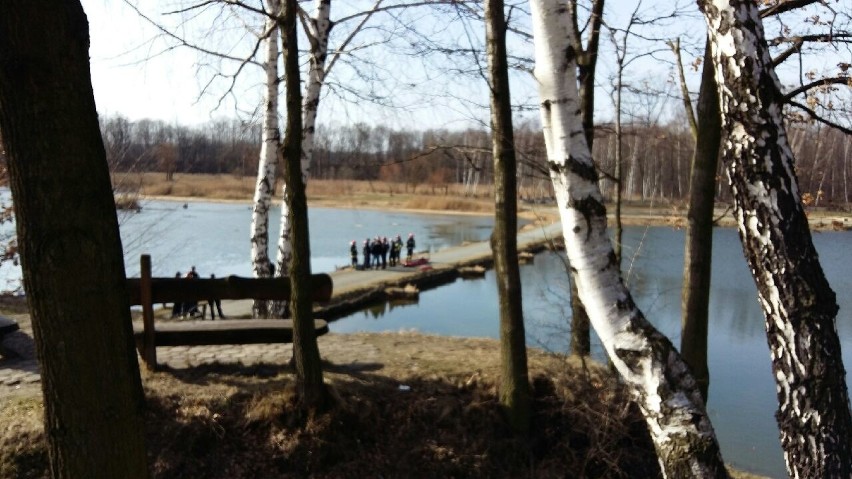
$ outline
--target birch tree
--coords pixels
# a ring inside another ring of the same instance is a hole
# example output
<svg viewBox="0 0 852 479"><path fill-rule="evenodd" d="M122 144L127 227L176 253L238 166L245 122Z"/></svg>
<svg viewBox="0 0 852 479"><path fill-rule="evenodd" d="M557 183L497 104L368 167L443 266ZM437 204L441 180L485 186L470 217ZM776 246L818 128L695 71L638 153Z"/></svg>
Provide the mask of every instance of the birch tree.
<svg viewBox="0 0 852 479"><path fill-rule="evenodd" d="M280 0L266 0L270 13L265 23L266 45L265 60L263 67L266 76L265 83L264 115L257 178L254 194L251 227L251 255L254 277L259 278L272 276L271 263L269 256L269 211L276 181L280 132L278 124L279 106L279 83L278 68L279 52L278 45L279 39L277 26L279 21ZM253 317L258 318L269 317L269 301L255 300L253 307Z"/></svg>
<svg viewBox="0 0 852 479"><path fill-rule="evenodd" d="M330 20L331 0L315 0L315 14L304 22L306 32L310 46L309 51L309 67L301 109L303 117L302 122L300 155L300 167L304 182L308 179L316 129L316 120L322 86L326 74L325 65L328 49L329 36L333 25ZM287 187L285 183L282 187L282 195L281 212L276 261L278 276L287 276L292 258L291 239L291 226L287 201ZM279 304L274 307L279 315L283 312L283 305Z"/></svg>
<svg viewBox="0 0 852 479"><path fill-rule="evenodd" d="M839 341L835 324L838 306L820 265L801 200L791 151L782 117L783 94L768 49L759 12L755 2L744 0L698 2L707 20L718 84L723 127L723 156L734 201L734 210L745 255L754 276L763 310L779 404L776 414L788 472L791 477L852 477L852 420Z"/></svg>
<svg viewBox="0 0 852 479"><path fill-rule="evenodd" d="M316 0L314 15L305 19L304 24L309 44L309 66L302 104L302 134L300 160L303 181L308 181L314 149L316 130L316 121L323 86L327 75L340 56L371 17L381 6L383 0L377 0L371 10L340 19L334 23L330 20L331 8L331 0ZM286 276L292 257L292 250L290 246L291 227L286 199L286 183L282 188L282 204L276 263L278 275ZM326 63L328 57L329 39L332 27L338 23L360 18L359 23L340 44L328 65ZM277 315L283 314L283 304L274 305Z"/></svg>
<svg viewBox="0 0 852 479"><path fill-rule="evenodd" d="M613 364L628 385L645 417L664 474L668 477L727 477L715 435L696 384L687 367L669 340L652 327L637 307L622 281L615 254L608 237L606 214L598 184L598 177L583 133L578 100L575 53L570 41L572 25L567 8L558 0L531 0L531 6L536 56L535 75L539 85L541 114L549 165L570 263L577 272L578 289L591 321Z"/></svg>

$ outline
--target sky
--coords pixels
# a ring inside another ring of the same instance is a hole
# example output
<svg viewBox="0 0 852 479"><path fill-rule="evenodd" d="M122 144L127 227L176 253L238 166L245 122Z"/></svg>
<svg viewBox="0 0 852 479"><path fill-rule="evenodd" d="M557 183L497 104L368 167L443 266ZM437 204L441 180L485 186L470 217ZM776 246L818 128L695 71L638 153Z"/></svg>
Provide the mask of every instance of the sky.
<svg viewBox="0 0 852 479"><path fill-rule="evenodd" d="M197 76L198 55L187 49L177 49L162 53L165 46L164 42L155 40L157 33L155 29L121 1L93 0L82 0L90 25L90 56L93 88L99 113L103 115L123 115L133 120L148 118L187 124L205 123L212 118L233 116L226 107L216 111L208 98L198 98L203 86Z"/></svg>
<svg viewBox="0 0 852 479"><path fill-rule="evenodd" d="M175 43L162 35L123 1L82 0L90 24L92 81L100 115L122 115L132 119L150 118L185 124L199 124L218 118L258 118L256 111L263 100L262 91L263 72L258 65L246 65L233 88L233 95L223 95L231 86L227 80L218 79L207 85L214 77L214 70L221 66L227 72L237 68L234 62L222 62L186 48L168 48ZM486 119L479 110L474 113L464 103L447 100L436 101L434 97L446 94L468 99L475 97L484 105L487 100L484 82L466 81L462 84L437 72L423 73L429 62L415 58L405 62L405 69L390 73L391 67L400 66L403 61L387 47L374 46L368 58L372 64L358 66L358 71L343 62L338 63L332 73L330 89L338 93L323 97L321 117L347 123L362 121L397 126L422 125L433 126L475 124ZM163 15L159 13L175 8L171 2L138 2L152 19L200 45L242 57L255 44L255 39L232 24L247 20L197 17L183 23L180 15ZM387 108L365 99L365 95L387 97L393 96L396 108ZM377 42L381 34L370 35L362 43ZM353 8L354 3L369 4L361 0L356 0L343 7ZM211 24L219 25L225 31L212 31ZM345 12L336 2L337 17ZM371 83L359 76L381 79ZM421 94L412 94L415 83ZM362 91L352 93L355 84ZM339 96L349 97L347 101L338 100ZM238 49L227 42L240 44Z"/></svg>
<svg viewBox="0 0 852 479"><path fill-rule="evenodd" d="M404 53L426 48L432 40L439 38L459 48L468 48L471 42L481 47L484 34L478 25L463 24L451 12L438 18L428 14L411 13L407 16L399 14L395 23L388 15L373 17L370 25L352 45L370 46L359 51L358 61L338 63L331 75L329 87L322 101L319 121L329 123L365 122L399 128L486 128L488 124L488 90L484 79L471 63L456 56L418 54L408 57ZM234 62L223 64L186 48L172 48L174 41L164 37L123 0L81 0L90 22L92 79L100 115L123 115L132 120L147 118L192 125L219 118L258 118L256 110L262 103L262 70L256 65L246 65L232 95L219 102L230 86L225 80L215 81L202 91L213 76L214 67L222 66L227 72L235 69ZM242 17L238 19L204 12L193 17L162 14L177 8L178 0L132 1L153 20L199 45L243 56L256 40L247 35L243 23L259 28L258 18ZM537 118L535 85L529 73L517 72L512 75L514 102L531 107L519 114L518 120ZM348 0L333 3L332 19L372 6L373 0ZM532 57L530 42L510 37L510 54ZM333 29L339 42L355 22L350 21ZM423 37L412 37L402 24L416 25ZM479 64L485 66L485 57L480 57Z"/></svg>
<svg viewBox="0 0 852 479"><path fill-rule="evenodd" d="M257 39L251 31L261 29L258 15L209 9L183 14L164 14L191 3L185 0L81 0L90 22L92 80L99 113L106 116L122 115L132 120L147 118L188 125L197 125L214 119L229 118L258 121L258 109L263 102L262 89L263 73L258 65L245 65L233 86L228 79L217 78L215 72L234 72L238 64L223 62L187 48L174 48L175 41L166 37L126 3L133 3L154 21L198 45L238 57L248 56ZM372 123L397 128L486 128L488 123L488 90L484 79L469 56L428 54L424 52L436 40L458 48L481 47L484 34L478 24L460 22L459 16L448 11L438 16L422 10L377 14L351 45L357 47L350 62L346 56L333 69L319 109L319 123L333 124ZM658 91L667 96L663 102L638 97L626 107L628 114L656 115L664 119L677 117L680 107L677 86L673 79L672 54L660 41L654 46L640 40L629 42L626 76L639 91ZM644 0L639 11L646 17L663 14L680 3L689 14L662 21L654 34L661 38L683 37L685 46L691 45L683 58L687 64L700 55L701 38L704 26L693 1ZM602 53L598 68L597 121L606 121L612 117L611 85L615 72L611 38L604 32L601 41ZM513 73L512 102L529 107L515 120L535 119L537 94L534 81L527 72ZM608 1L604 19L615 27L625 26L637 0ZM331 18L337 19L369 8L376 0L334 1ZM532 57L531 44L517 36L509 39L510 55ZM343 39L358 21L350 21L334 26L332 44ZM693 91L697 88L698 72L687 70ZM826 68L837 59L823 58ZM796 75L799 65L793 65L789 75ZM524 17L523 11L513 13L515 19ZM521 21L520 26L529 32L529 25ZM402 0L386 0L385 6ZM484 67L486 59L479 57L479 64ZM419 36L411 33L415 26Z"/></svg>

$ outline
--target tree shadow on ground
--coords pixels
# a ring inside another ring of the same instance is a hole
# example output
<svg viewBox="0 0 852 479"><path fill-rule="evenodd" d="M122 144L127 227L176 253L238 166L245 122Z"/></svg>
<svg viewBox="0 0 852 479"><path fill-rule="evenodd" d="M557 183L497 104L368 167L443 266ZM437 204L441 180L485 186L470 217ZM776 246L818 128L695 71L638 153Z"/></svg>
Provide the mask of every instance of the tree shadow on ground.
<svg viewBox="0 0 852 479"><path fill-rule="evenodd" d="M497 385L474 374L457 375L434 373L389 375L378 363L326 365L326 379L334 404L327 412L310 413L301 408L292 370L286 365L261 364L247 367L237 364L215 364L144 374L146 397L145 425L152 476L160 478L204 477L209 478L304 477L320 478L417 477L653 478L661 476L643 419L616 381L568 367L561 373L533 377L534 411L530 436L515 437L504 418L497 396ZM17 445L0 456L0 467L12 477L47 477L46 448L43 434L30 426L5 429L3 443Z"/></svg>
<svg viewBox="0 0 852 479"><path fill-rule="evenodd" d="M326 378L335 403L328 412L312 414L300 409L292 370L282 365L259 365L246 370L235 365L219 364L169 372L177 383L200 385L213 390L206 394L174 390L165 384L148 388L147 426L150 457L155 477L330 477L632 477L651 478L660 476L655 455L641 416L625 399L619 385L604 379L581 378L574 372L564 378L536 377L533 382L535 412L530 437L515 438L503 416L493 383L447 377L391 377L371 373L382 365L326 365ZM222 387L232 388L228 394L217 392Z"/></svg>

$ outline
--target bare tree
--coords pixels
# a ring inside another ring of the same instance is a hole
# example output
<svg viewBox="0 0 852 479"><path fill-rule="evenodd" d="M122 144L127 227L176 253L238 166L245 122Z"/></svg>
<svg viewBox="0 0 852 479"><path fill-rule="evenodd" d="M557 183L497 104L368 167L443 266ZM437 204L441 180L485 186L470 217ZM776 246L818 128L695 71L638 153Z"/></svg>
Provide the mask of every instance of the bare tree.
<svg viewBox="0 0 852 479"><path fill-rule="evenodd" d="M664 474L668 477L727 477L715 435L696 384L687 367L671 343L646 320L623 284L615 254L608 239L606 213L598 183L598 178L582 129L575 78L576 66L574 52L569 42L573 26L565 6L557 0L535 0L531 2L536 49L535 75L540 87L542 122L551 176L562 221L567 253L572 268L577 269L578 289L591 321L613 364L627 383L646 419Z"/></svg>
<svg viewBox="0 0 852 479"><path fill-rule="evenodd" d="M298 55L297 12L297 0L286 0L280 26L283 48L286 89L287 124L281 152L285 165L286 200L289 211L289 220L292 225L292 234L289 239L294 254L290 264L289 276L291 281L291 306L293 322L293 350L301 401L307 407L312 409L322 407L326 397L321 363L312 314L312 304L310 286L311 273L307 199L303 174L301 170L302 144L302 114L300 74Z"/></svg>
<svg viewBox="0 0 852 479"><path fill-rule="evenodd" d="M682 314L681 353L695 376L706 403L708 396L710 376L707 361L707 345L713 234L713 218L717 167L721 137L721 121L714 66L712 61L709 41L706 45L697 112L693 111L683 72L678 43L671 45L678 58L677 65L680 73L684 106L695 140L695 149L692 162L685 245L681 308Z"/></svg>
<svg viewBox="0 0 852 479"><path fill-rule="evenodd" d="M506 21L503 0L490 0L485 3L485 20L491 103L491 116L493 155L495 178L495 223L491 238L500 306L501 373L500 400L508 412L509 422L518 433L525 433L529 430L531 417L531 403L526 354L526 343L521 294L521 284L517 251L517 168L516 164L506 47Z"/></svg>
<svg viewBox="0 0 852 479"><path fill-rule="evenodd" d="M255 278L270 277L273 273L269 256L269 211L277 178L278 152L280 144L280 131L278 126L279 104L279 84L278 69L279 53L278 44L279 40L278 25L281 6L279 0L267 0L270 15L265 24L266 46L266 55L263 67L266 75L264 111L260 155L253 204L251 227L251 256L253 267L253 274ZM254 300L252 315L256 318L269 317L269 301ZM282 212L287 213L286 205L282 205Z"/></svg>
<svg viewBox="0 0 852 479"><path fill-rule="evenodd" d="M774 71L757 5L752 1L734 0L729 3L699 1L708 24L719 90L724 132L723 155L735 203L734 208L745 255L753 273L764 315L779 403L777 416L788 472L791 477L852 477L852 420L839 341L835 322L838 309L835 297L820 266L801 200L791 152L782 116L783 92Z"/></svg>

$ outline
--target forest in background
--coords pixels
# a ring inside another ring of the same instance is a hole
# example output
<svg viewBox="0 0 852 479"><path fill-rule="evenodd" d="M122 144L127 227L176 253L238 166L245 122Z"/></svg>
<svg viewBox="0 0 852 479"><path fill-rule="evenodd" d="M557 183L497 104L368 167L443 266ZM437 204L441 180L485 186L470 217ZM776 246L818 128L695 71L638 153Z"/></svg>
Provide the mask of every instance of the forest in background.
<svg viewBox="0 0 852 479"><path fill-rule="evenodd" d="M311 179L401 182L407 191L416 192L419 187L444 188L460 184L465 195L475 196L478 186L494 182L489 131L474 129L459 130L431 129L421 131L398 129L358 123L351 125L319 125ZM176 173L232 174L238 176L250 176L257 173L261 126L234 120L219 120L195 127L171 124L158 120L131 121L121 116L101 118L101 128L111 170L115 172L161 172L169 178ZM624 195L627 200L680 202L687 199L691 158L694 148L694 141L685 122L659 123L644 121L624 125ZM841 132L824 126L794 123L789 126L790 142L797 160L796 171L806 204L846 210L852 193L850 156L852 140ZM552 197L541 128L536 122L526 122L516 127L515 140L519 161L519 189L536 192L537 199ZM616 136L611 125L603 124L595 128L594 157L601 174L601 190L608 199L615 193L611 174L614 170ZM724 180L717 184L716 201L730 201L730 193ZM723 179L722 164L716 177Z"/></svg>

